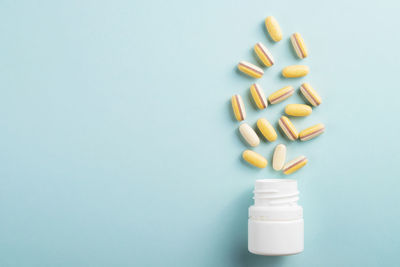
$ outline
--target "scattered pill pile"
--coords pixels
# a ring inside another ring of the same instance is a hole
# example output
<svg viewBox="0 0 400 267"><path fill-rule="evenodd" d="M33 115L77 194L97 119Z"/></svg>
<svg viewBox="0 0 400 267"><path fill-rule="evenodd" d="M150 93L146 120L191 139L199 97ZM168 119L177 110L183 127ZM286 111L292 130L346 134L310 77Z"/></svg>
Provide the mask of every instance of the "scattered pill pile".
<svg viewBox="0 0 400 267"><path fill-rule="evenodd" d="M287 116L281 116L278 122L279 127L284 136L293 141L297 140L306 141L321 135L325 130L324 124L320 123L305 129L299 132L291 121L289 117L303 117L312 115L312 107L316 107L320 105L322 101L317 92L313 89L309 83L303 83L300 87L300 92L304 97L308 104L289 104L285 106L284 111ZM257 108L261 110L268 108L268 102L273 105L280 103L294 94L295 88L291 86L286 86L270 94L267 98L263 89L259 84L253 83L250 87L250 94ZM287 147L283 144L278 144L275 148L272 159L272 166L275 171L281 171L285 174L290 174L295 172L303 167L308 163L308 159L303 155L297 157L290 161L286 162ZM255 130L247 122L242 122L239 127L239 131L244 140L252 147L256 147L261 143L260 138ZM262 136L269 142L273 142L277 140L278 135L272 124L266 118L259 118L257 121L257 127ZM276 63L272 55L265 45L259 42L254 45L254 51L261 63L266 67L273 67ZM308 57L308 51L302 36L298 33L293 33L290 37L290 41L294 50L298 58L301 59ZM245 150L242 154L242 158L248 163L259 168L265 168L268 164L267 158L251 150ZM275 42L279 42L283 37L282 31L277 21L274 17L270 16L265 19L265 25L271 39ZM306 76L309 72L309 67L305 65L293 65L282 68L282 76L286 78L296 78ZM243 100L240 95L236 94L231 97L232 108L234 115L237 121L243 121L247 118ZM265 74L262 68L249 62L241 61L237 67L243 73L253 78L259 79Z"/></svg>

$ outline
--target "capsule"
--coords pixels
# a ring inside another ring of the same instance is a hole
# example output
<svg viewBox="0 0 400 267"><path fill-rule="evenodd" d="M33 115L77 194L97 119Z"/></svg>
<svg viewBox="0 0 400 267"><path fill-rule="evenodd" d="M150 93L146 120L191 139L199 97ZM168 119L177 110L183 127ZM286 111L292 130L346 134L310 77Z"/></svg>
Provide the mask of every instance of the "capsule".
<svg viewBox="0 0 400 267"><path fill-rule="evenodd" d="M297 55L300 59L303 59L307 57L308 56L308 52L304 41L302 37L299 33L295 33L291 35L291 42L294 49Z"/></svg>
<svg viewBox="0 0 400 267"><path fill-rule="evenodd" d="M253 128L246 123L242 123L239 127L239 131L244 139L250 146L254 147L259 145L260 141L260 140Z"/></svg>
<svg viewBox="0 0 400 267"><path fill-rule="evenodd" d="M254 84L250 87L250 91L253 99L259 109L263 109L267 107L268 105L268 103L263 90L258 84Z"/></svg>
<svg viewBox="0 0 400 267"><path fill-rule="evenodd" d="M274 142L277 138L277 134L274 128L266 119L262 118L261 118L257 120L257 126L264 137L270 142Z"/></svg>
<svg viewBox="0 0 400 267"><path fill-rule="evenodd" d="M320 124L317 124L306 129L301 131L299 134L300 140L302 141L306 141L316 137L320 135L325 132L325 128L324 124Z"/></svg>
<svg viewBox="0 0 400 267"><path fill-rule="evenodd" d="M307 116L311 114L312 113L312 109L309 105L301 104L288 104L285 108L285 113L288 115L292 116L296 116L300 117L303 116Z"/></svg>
<svg viewBox="0 0 400 267"><path fill-rule="evenodd" d="M309 72L309 67L304 65L292 65L285 67L282 71L282 75L287 78L294 78L306 76Z"/></svg>
<svg viewBox="0 0 400 267"><path fill-rule="evenodd" d="M294 93L294 88L291 86L286 86L276 91L270 95L269 95L268 99L271 104L275 104L279 103L288 98Z"/></svg>
<svg viewBox="0 0 400 267"><path fill-rule="evenodd" d="M268 16L265 21L265 25L268 32L272 40L276 42L280 41L282 38L282 32L280 27L276 19L272 16Z"/></svg>
<svg viewBox="0 0 400 267"><path fill-rule="evenodd" d="M248 62L242 61L238 63L238 69L245 74L254 78L260 78L263 76L264 72L262 69L255 65Z"/></svg>
<svg viewBox="0 0 400 267"><path fill-rule="evenodd" d="M249 150L245 150L242 154L243 159L250 164L256 167L260 168L264 168L266 167L268 163L266 159L261 155L253 151Z"/></svg>
<svg viewBox="0 0 400 267"><path fill-rule="evenodd" d="M293 141L297 139L298 139L298 133L292 122L285 116L282 116L279 120L279 125L282 130L288 138L289 140Z"/></svg>
<svg viewBox="0 0 400 267"><path fill-rule="evenodd" d="M233 111L236 119L239 121L243 121L246 117L246 113L242 98L241 97L241 96L237 94L233 96L232 97L231 99Z"/></svg>
<svg viewBox="0 0 400 267"><path fill-rule="evenodd" d="M308 160L305 156L300 156L296 158L285 164L283 168L283 173L287 175L292 173L298 170L303 167L307 164Z"/></svg>
<svg viewBox="0 0 400 267"><path fill-rule="evenodd" d="M283 168L286 158L286 147L284 144L280 144L275 147L275 148L273 156L273 169L277 171L281 170Z"/></svg>
<svg viewBox="0 0 400 267"><path fill-rule="evenodd" d="M270 67L274 64L274 60L271 54L268 50L263 44L259 42L254 47L255 53L256 53L258 57L265 66Z"/></svg>
<svg viewBox="0 0 400 267"><path fill-rule="evenodd" d="M316 106L320 105L322 102L321 98L318 94L311 86L309 83L303 83L300 88L300 90L303 95L308 101L311 105Z"/></svg>

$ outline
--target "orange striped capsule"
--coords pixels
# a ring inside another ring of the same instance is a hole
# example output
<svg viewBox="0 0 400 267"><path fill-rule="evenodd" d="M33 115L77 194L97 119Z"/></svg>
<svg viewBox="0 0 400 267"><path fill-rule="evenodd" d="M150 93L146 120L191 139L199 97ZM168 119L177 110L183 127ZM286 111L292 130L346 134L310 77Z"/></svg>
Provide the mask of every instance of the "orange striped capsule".
<svg viewBox="0 0 400 267"><path fill-rule="evenodd" d="M275 104L279 103L284 100L291 96L294 92L294 88L291 86L286 86L276 91L270 95L269 95L268 99L271 104Z"/></svg>
<svg viewBox="0 0 400 267"><path fill-rule="evenodd" d="M293 141L297 139L298 139L298 133L292 122L285 116L282 116L279 120L279 125L282 130L288 138L289 140Z"/></svg>
<svg viewBox="0 0 400 267"><path fill-rule="evenodd" d="M254 78L260 78L263 76L264 72L262 69L255 65L248 62L242 61L238 63L238 69L242 72Z"/></svg>
<svg viewBox="0 0 400 267"><path fill-rule="evenodd" d="M263 90L258 84L254 84L250 87L250 91L253 99L259 109L263 109L267 107L268 105L268 103Z"/></svg>
<svg viewBox="0 0 400 267"><path fill-rule="evenodd" d="M243 121L246 117L246 113L243 101L240 95L236 94L237 95L232 96L231 101L233 110L235 117L238 121Z"/></svg>
<svg viewBox="0 0 400 267"><path fill-rule="evenodd" d="M270 67L274 64L274 60L271 54L268 50L263 44L259 42L254 47L255 52L259 58L265 66Z"/></svg>

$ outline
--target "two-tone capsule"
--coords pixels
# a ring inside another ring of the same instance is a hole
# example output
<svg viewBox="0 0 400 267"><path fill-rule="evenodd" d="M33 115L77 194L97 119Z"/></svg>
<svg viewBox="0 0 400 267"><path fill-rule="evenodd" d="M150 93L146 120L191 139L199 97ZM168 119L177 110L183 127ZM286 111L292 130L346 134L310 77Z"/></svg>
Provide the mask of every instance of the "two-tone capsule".
<svg viewBox="0 0 400 267"><path fill-rule="evenodd" d="M246 113L243 101L241 96L237 94L233 96L232 95L231 101L233 110L236 120L241 121L243 121L246 117Z"/></svg>
<svg viewBox="0 0 400 267"><path fill-rule="evenodd" d="M287 104L285 108L285 113L288 115L292 116L296 116L300 117L303 116L307 116L311 114L312 113L312 109L309 105L301 104Z"/></svg>
<svg viewBox="0 0 400 267"><path fill-rule="evenodd" d="M270 142L274 142L277 138L277 134L274 128L266 119L262 118L261 117L258 121L257 119L257 126L260 131L265 138Z"/></svg>
<svg viewBox="0 0 400 267"><path fill-rule="evenodd" d="M253 99L256 105L259 109L263 109L267 107L268 105L268 103L263 90L258 84L254 84L250 87L250 91Z"/></svg>
<svg viewBox="0 0 400 267"><path fill-rule="evenodd" d="M238 63L238 69L245 74L254 78L260 78L263 76L264 72L262 69L255 65L248 62L242 61Z"/></svg>
<svg viewBox="0 0 400 267"><path fill-rule="evenodd" d="M290 36L291 41L292 45L297 55L300 59L306 58L308 56L308 52L304 41L302 37L299 33L295 33Z"/></svg>
<svg viewBox="0 0 400 267"><path fill-rule="evenodd" d="M272 40L276 42L280 41L282 38L282 32L280 27L276 19L272 16L268 16L265 21L265 25L268 32Z"/></svg>
<svg viewBox="0 0 400 267"><path fill-rule="evenodd" d="M303 167L307 164L308 160L305 156L300 156L290 161L284 165L283 169L283 173L288 175L298 170Z"/></svg>
<svg viewBox="0 0 400 267"><path fill-rule="evenodd" d="M300 88L300 90L303 95L307 100L308 102L314 106L317 106L321 104L322 102L321 98L318 94L311 86L309 83L303 83Z"/></svg>
<svg viewBox="0 0 400 267"><path fill-rule="evenodd" d="M282 75L287 78L294 78L306 76L309 72L309 67L304 65L292 65L285 67L282 71Z"/></svg>
<svg viewBox="0 0 400 267"><path fill-rule="evenodd" d="M299 137L301 141L306 141L316 137L320 135L325 131L325 125L320 123L303 130L299 133Z"/></svg>
<svg viewBox="0 0 400 267"><path fill-rule="evenodd" d="M287 86L280 89L269 95L268 99L271 104L275 104L279 103L284 100L291 96L294 92L294 88L291 86Z"/></svg>
<svg viewBox="0 0 400 267"><path fill-rule="evenodd" d="M281 170L283 168L286 158L286 147L284 144L280 144L276 146L274 151L272 165L273 165L273 169L277 171Z"/></svg>
<svg viewBox="0 0 400 267"><path fill-rule="evenodd" d="M274 64L274 60L271 54L268 50L263 44L259 42L254 47L255 52L260 60L265 66L270 67Z"/></svg>
<svg viewBox="0 0 400 267"><path fill-rule="evenodd" d="M293 124L286 116L282 116L279 120L279 125L282 130L288 138L289 140L293 141L297 139L298 139L298 132Z"/></svg>
<svg viewBox="0 0 400 267"><path fill-rule="evenodd" d="M239 127L239 131L241 134L243 138L250 146L254 147L259 145L260 141L259 137L258 136L252 127L246 123L242 123Z"/></svg>
<svg viewBox="0 0 400 267"><path fill-rule="evenodd" d="M264 168L267 166L268 162L266 158L259 154L253 151L249 150L245 150L242 154L243 159L250 164L256 167L260 168Z"/></svg>

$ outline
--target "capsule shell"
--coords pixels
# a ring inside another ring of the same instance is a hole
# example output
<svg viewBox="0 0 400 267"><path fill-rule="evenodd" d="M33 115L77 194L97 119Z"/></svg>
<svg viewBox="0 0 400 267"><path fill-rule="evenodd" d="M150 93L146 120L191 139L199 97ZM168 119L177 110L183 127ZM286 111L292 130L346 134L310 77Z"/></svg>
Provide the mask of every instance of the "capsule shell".
<svg viewBox="0 0 400 267"><path fill-rule="evenodd" d="M266 28L272 40L276 42L280 41L282 38L282 32L280 27L277 21L273 16L270 16L266 18L265 23Z"/></svg>
<svg viewBox="0 0 400 267"><path fill-rule="evenodd" d="M244 139L250 146L254 147L259 145L260 141L260 140L253 128L246 123L242 123L239 127L239 131Z"/></svg>
<svg viewBox="0 0 400 267"><path fill-rule="evenodd" d="M271 104L275 104L279 103L288 98L294 93L294 88L291 86L287 86L280 89L269 95L268 99Z"/></svg>
<svg viewBox="0 0 400 267"><path fill-rule="evenodd" d="M273 169L277 171L281 170L283 168L286 158L286 147L284 144L280 144L275 147L275 148L273 156Z"/></svg>
<svg viewBox="0 0 400 267"><path fill-rule="evenodd" d="M316 137L320 135L325 132L325 128L324 124L320 124L317 124L306 129L301 131L299 134L300 140L302 141L306 141Z"/></svg>
<svg viewBox="0 0 400 267"><path fill-rule="evenodd" d="M321 98L318 94L311 86L309 83L303 83L300 88L300 90L303 95L308 101L311 105L316 106L320 105L322 102Z"/></svg>
<svg viewBox="0 0 400 267"><path fill-rule="evenodd" d="M264 72L262 69L255 65L248 62L242 61L238 63L238 69L245 74L254 78L260 78L263 76Z"/></svg>
<svg viewBox="0 0 400 267"><path fill-rule="evenodd" d="M244 106L243 101L240 95L236 94L237 95L232 96L231 100L232 104L233 111L236 119L239 121L243 121L246 117L245 107Z"/></svg>
<svg viewBox="0 0 400 267"><path fill-rule="evenodd" d="M287 175L292 173L298 170L303 167L307 164L308 160L305 156L300 156L296 158L285 164L283 168L283 173Z"/></svg>
<svg viewBox="0 0 400 267"><path fill-rule="evenodd" d="M266 167L268 163L266 159L261 155L253 151L249 150L245 150L242 154L243 159L250 164L256 167L260 168L264 168Z"/></svg>
<svg viewBox="0 0 400 267"><path fill-rule="evenodd" d="M282 75L287 78L294 78L306 76L309 72L309 67L304 65L292 65L285 67L282 71Z"/></svg>
<svg viewBox="0 0 400 267"><path fill-rule="evenodd" d="M303 116L307 116L311 114L312 113L312 109L310 106L303 104L288 104L285 108L285 113L288 115L292 116L296 116L300 117Z"/></svg>
<svg viewBox="0 0 400 267"><path fill-rule="evenodd" d="M259 42L254 47L255 53L256 53L258 57L265 66L270 67L274 64L274 60L271 54L268 50L263 44Z"/></svg>
<svg viewBox="0 0 400 267"><path fill-rule="evenodd" d="M289 140L293 141L297 139L298 139L298 133L292 122L285 116L282 116L279 121L279 125L282 130L288 138Z"/></svg>
<svg viewBox="0 0 400 267"><path fill-rule="evenodd" d="M257 122L257 126L264 137L270 142L274 142L277 138L277 134L274 128L266 119L262 118L260 118Z"/></svg>
<svg viewBox="0 0 400 267"><path fill-rule="evenodd" d="M268 105L268 103L263 90L258 84L254 84L250 87L250 91L253 99L259 109L263 109L267 107Z"/></svg>
<svg viewBox="0 0 400 267"><path fill-rule="evenodd" d="M306 46L302 37L299 33L295 33L291 35L291 42L294 49L297 55L300 59L306 58L308 56L308 52Z"/></svg>

